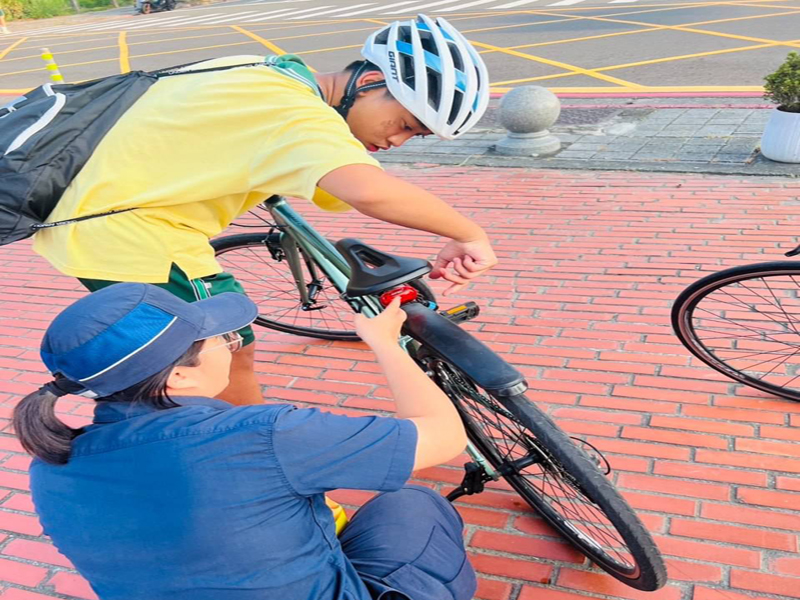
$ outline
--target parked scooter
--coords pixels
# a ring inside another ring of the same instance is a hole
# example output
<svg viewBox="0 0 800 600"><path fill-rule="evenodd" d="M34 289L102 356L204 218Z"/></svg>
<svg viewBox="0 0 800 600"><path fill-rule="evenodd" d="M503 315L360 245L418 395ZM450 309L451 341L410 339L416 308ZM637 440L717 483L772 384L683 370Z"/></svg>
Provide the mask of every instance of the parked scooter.
<svg viewBox="0 0 800 600"><path fill-rule="evenodd" d="M176 0L135 0L135 11L140 14L148 14L152 12L165 11L173 10L176 4Z"/></svg>

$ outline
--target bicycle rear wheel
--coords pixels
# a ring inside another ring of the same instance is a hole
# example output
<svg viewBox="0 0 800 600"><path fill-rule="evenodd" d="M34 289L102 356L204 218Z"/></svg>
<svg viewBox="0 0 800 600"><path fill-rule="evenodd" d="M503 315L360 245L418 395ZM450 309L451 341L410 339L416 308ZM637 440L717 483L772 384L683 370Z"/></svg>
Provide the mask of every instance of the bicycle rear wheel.
<svg viewBox="0 0 800 600"><path fill-rule="evenodd" d="M655 543L633 510L595 464L558 426L523 395L499 399L479 388L468 375L444 359L432 357L425 361L426 369L458 408L469 438L479 451L525 501L572 544L613 577L636 589L650 591L658 589L666 583L666 569Z"/></svg>
<svg viewBox="0 0 800 600"><path fill-rule="evenodd" d="M319 267L297 247L303 282L314 301L304 306L289 265L278 244L271 242L267 232L260 232L222 237L211 241L218 260L224 271L231 273L243 286L248 296L259 306L259 316L254 323L274 330L328 340L360 341L352 325L353 311ZM434 294L424 282L417 280L409 282L425 300L434 301Z"/></svg>
<svg viewBox="0 0 800 600"><path fill-rule="evenodd" d="M788 261L778 261L730 268L707 276L690 285L678 296L672 310L672 325L677 336L691 353L712 368L745 385L792 400L800 400L800 264Z"/></svg>

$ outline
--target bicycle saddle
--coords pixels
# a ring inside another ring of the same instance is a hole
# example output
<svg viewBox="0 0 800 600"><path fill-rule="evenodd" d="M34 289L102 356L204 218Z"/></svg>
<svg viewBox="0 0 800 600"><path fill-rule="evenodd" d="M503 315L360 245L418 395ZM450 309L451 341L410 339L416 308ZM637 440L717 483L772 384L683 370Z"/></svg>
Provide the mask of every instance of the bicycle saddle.
<svg viewBox="0 0 800 600"><path fill-rule="evenodd" d="M346 238L336 242L335 247L343 256L352 270L350 281L347 287L347 294L351 296L360 296L379 293L419 277L431 271L432 267L428 261L421 259L398 256L382 252L356 239Z"/></svg>

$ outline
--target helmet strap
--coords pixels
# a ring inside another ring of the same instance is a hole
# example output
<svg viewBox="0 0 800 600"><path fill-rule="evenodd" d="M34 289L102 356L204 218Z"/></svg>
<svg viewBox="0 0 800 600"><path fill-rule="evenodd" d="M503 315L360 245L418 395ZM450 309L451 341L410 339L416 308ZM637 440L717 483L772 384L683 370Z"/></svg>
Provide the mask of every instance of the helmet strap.
<svg viewBox="0 0 800 600"><path fill-rule="evenodd" d="M381 81L369 84L356 88L356 83L361 76L367 69L367 62L365 61L352 73L345 87L345 90L339 105L333 108L346 120L348 114L356 100L359 93L368 91L374 89L378 89L386 86L386 81Z"/></svg>

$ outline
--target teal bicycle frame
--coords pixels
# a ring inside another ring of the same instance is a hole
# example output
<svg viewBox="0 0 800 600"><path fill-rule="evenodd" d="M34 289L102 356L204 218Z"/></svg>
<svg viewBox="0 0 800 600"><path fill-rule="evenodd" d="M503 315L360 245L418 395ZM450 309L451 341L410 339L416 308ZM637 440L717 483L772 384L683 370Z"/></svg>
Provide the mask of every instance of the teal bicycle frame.
<svg viewBox="0 0 800 600"><path fill-rule="evenodd" d="M305 279L302 272L301 257L296 247L301 248L303 255L321 269L340 294L345 295L351 274L351 268L339 251L326 239L321 235L281 197L273 196L264 202L280 232L281 244L301 298L304 302L309 300ZM376 296L361 296L347 299L349 304L356 310L371 317L380 313L383 307ZM473 461L483 468L487 475L496 481L501 476L469 441L467 448L467 452ZM419 348L419 343L408 335L402 335L398 343L411 355ZM314 276L313 265L308 265L309 270Z"/></svg>

